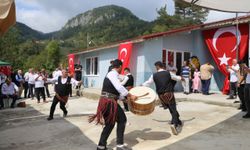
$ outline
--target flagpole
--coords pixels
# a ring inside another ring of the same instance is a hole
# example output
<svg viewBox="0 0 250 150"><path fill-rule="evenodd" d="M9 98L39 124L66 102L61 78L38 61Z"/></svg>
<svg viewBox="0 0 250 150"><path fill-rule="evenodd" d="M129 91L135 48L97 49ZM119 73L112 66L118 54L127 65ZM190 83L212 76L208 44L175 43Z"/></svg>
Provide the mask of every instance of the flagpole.
<svg viewBox="0 0 250 150"><path fill-rule="evenodd" d="M238 13L236 13L236 47L237 45L236 50L236 60L239 60L239 42L238 33L239 35L238 30L239 23L238 20Z"/></svg>

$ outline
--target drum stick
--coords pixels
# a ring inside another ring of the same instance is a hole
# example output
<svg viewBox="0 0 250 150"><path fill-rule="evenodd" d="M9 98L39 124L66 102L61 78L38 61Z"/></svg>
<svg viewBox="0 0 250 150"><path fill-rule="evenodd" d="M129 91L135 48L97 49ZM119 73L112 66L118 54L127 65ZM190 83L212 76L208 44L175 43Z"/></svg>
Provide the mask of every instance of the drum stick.
<svg viewBox="0 0 250 150"><path fill-rule="evenodd" d="M140 98L148 95L149 95L148 91L147 93L144 94L136 97Z"/></svg>

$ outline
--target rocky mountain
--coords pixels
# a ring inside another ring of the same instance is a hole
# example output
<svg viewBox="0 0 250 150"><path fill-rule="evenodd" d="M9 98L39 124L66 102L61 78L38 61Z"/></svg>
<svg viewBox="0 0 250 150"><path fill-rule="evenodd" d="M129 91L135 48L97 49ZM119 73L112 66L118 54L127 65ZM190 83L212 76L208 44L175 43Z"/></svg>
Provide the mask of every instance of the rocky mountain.
<svg viewBox="0 0 250 150"><path fill-rule="evenodd" d="M132 38L143 34L150 25L150 23L140 19L133 14L132 12L125 8L113 5L107 5L109 6L98 7L78 15L69 20L64 26L61 30L54 34L53 38L63 40L66 47L73 47L82 49L91 46L98 46L107 43ZM92 41L92 44L89 45L88 41Z"/></svg>

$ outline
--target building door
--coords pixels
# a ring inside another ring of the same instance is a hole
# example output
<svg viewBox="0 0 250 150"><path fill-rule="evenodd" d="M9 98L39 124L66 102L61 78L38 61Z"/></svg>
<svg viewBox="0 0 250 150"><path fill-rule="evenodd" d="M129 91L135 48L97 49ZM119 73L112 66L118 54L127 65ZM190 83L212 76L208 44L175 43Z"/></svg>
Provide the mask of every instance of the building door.
<svg viewBox="0 0 250 150"><path fill-rule="evenodd" d="M182 56L182 52L176 52L176 57L175 62L177 70L177 73L175 74L180 75L182 67L182 61L183 63Z"/></svg>

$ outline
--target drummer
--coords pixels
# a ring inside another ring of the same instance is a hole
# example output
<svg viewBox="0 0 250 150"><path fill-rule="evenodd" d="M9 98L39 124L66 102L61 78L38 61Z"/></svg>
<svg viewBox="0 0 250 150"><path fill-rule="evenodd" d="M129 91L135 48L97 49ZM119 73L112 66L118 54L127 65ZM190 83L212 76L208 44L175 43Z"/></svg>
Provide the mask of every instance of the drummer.
<svg viewBox="0 0 250 150"><path fill-rule="evenodd" d="M124 97L125 96L129 97L130 100L136 100L137 98L136 96L129 94L127 89L123 86L122 85L118 77L121 72L122 68L122 63L123 62L118 59L117 59L113 61L113 68L106 76L104 80L103 85L101 96L99 100L99 104L98 106L96 115L92 116L89 118L89 122L93 122L96 118L98 124L105 124L97 147L97 150L106 150L107 140L115 125L115 122L117 122L117 147L116 145L117 150L129 150L130 148L125 145L124 142L124 133L127 119L125 114L123 110L117 102L120 96Z"/></svg>
<svg viewBox="0 0 250 150"><path fill-rule="evenodd" d="M173 91L174 91L172 82L170 81L175 80L180 81L181 79L181 77L173 74L170 74L170 72L164 69L164 66L162 62L158 61L153 65L155 65L157 72L150 76L150 77L147 81L142 84L144 86L149 86L154 82L156 86L156 91L165 110L166 109L168 108L170 112L172 117L171 126L170 125L173 134L176 135L180 132L182 125L182 123L180 119L179 118L179 114L177 110L176 105L175 99Z"/></svg>

